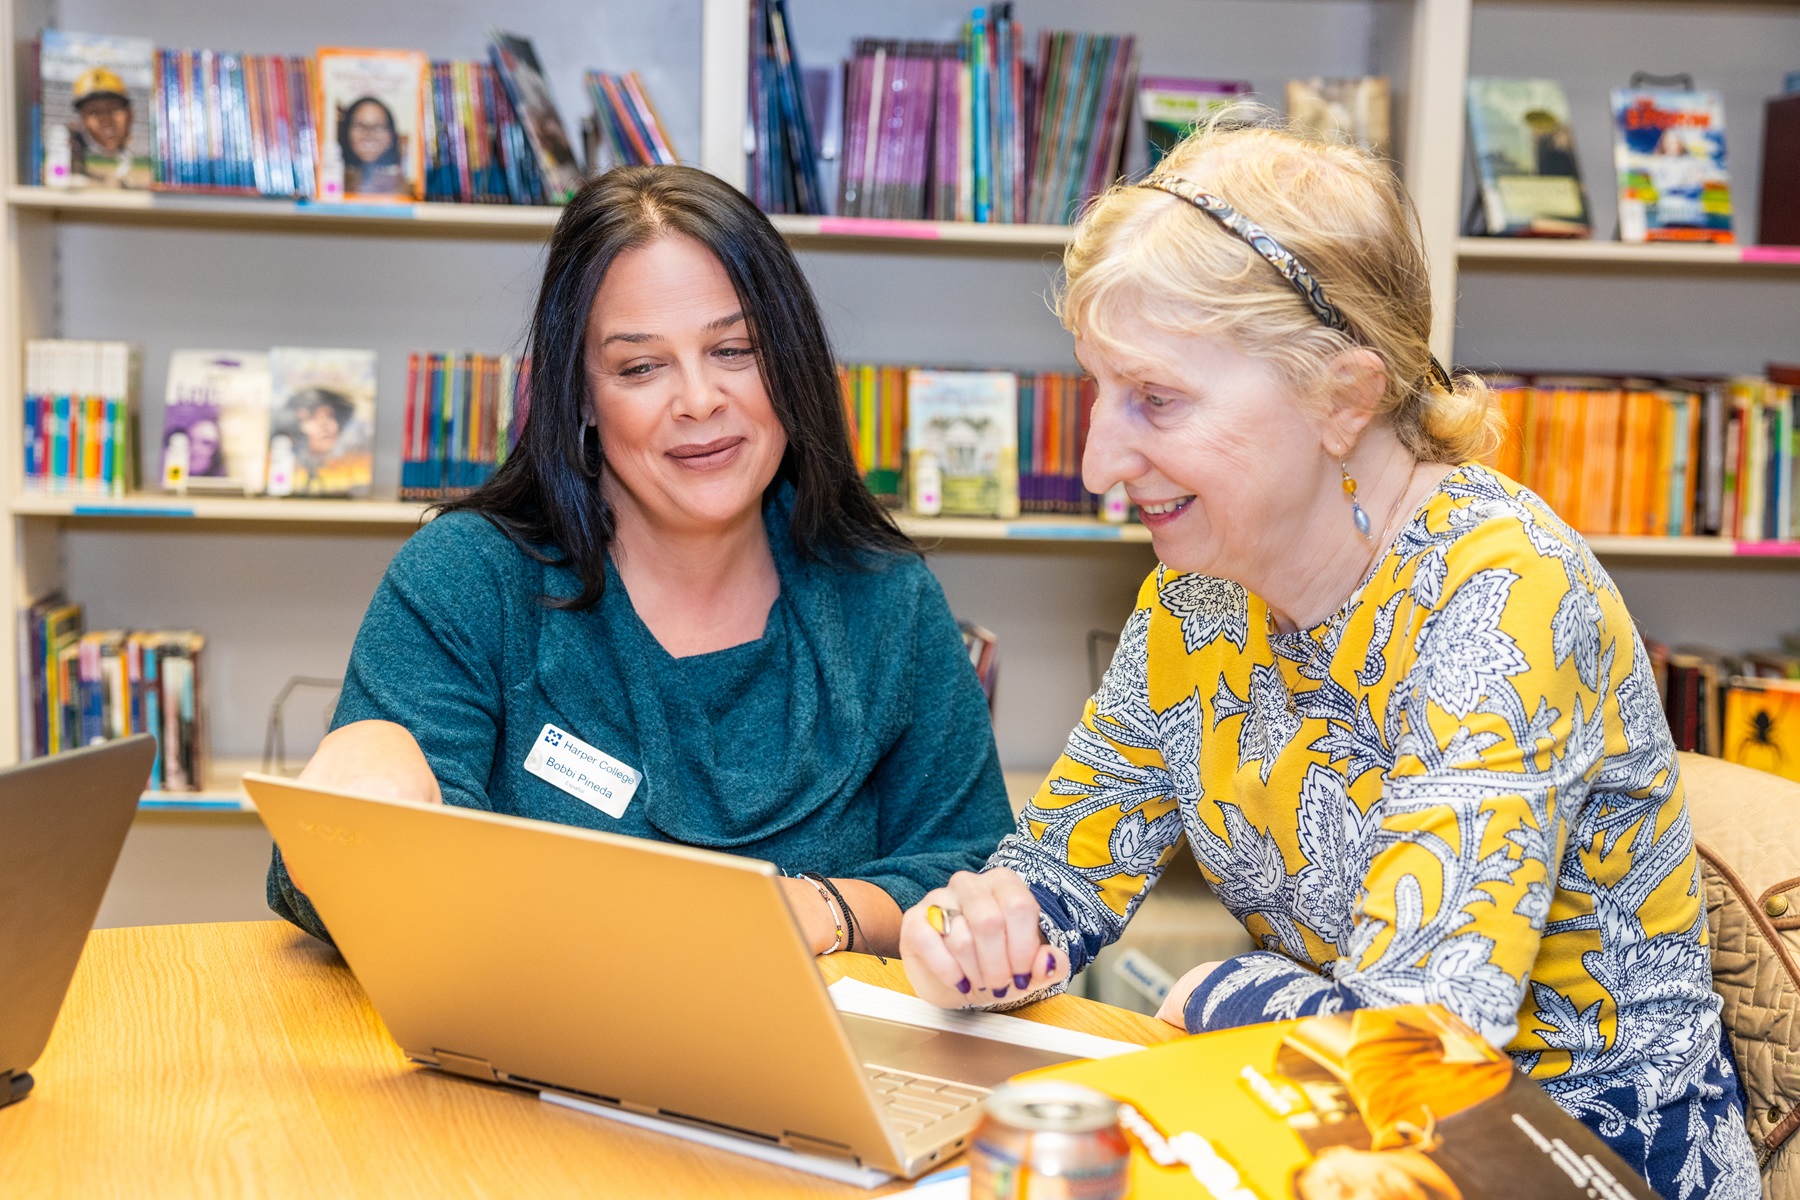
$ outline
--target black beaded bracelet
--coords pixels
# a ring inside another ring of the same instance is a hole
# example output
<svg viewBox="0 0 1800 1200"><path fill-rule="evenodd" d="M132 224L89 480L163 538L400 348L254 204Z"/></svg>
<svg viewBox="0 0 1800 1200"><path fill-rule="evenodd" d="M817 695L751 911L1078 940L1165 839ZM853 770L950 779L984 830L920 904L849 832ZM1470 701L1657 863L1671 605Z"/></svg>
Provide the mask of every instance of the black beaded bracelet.
<svg viewBox="0 0 1800 1200"><path fill-rule="evenodd" d="M798 872L798 877L815 880L830 892L835 899L843 916L846 929L848 933L848 941L844 948L845 952L853 951L856 943L857 923L855 914L833 881L819 872Z"/></svg>

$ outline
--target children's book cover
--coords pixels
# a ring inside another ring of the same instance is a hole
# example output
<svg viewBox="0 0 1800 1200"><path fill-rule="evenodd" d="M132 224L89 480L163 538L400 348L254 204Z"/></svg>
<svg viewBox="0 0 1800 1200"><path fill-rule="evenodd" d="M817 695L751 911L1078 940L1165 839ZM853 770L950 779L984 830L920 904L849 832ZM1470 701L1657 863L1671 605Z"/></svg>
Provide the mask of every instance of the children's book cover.
<svg viewBox="0 0 1800 1200"><path fill-rule="evenodd" d="M1729 761L1800 781L1800 681L1733 676L1725 692L1722 757Z"/></svg>
<svg viewBox="0 0 1800 1200"><path fill-rule="evenodd" d="M1620 240L1627 242L1683 241L1729 243L1733 241L1731 184L1727 168L1723 99L1719 92L1661 88L1615 89L1611 95L1614 124L1614 153L1619 192Z"/></svg>
<svg viewBox="0 0 1800 1200"><path fill-rule="evenodd" d="M424 198L423 126L428 59L417 51L323 48L317 53L318 198L325 201L406 202Z"/></svg>
<svg viewBox="0 0 1800 1200"><path fill-rule="evenodd" d="M61 188L149 188L153 179L151 98L155 52L151 39L77 33L51 29L43 31L39 59L42 112L42 180L45 186Z"/></svg>
<svg viewBox="0 0 1800 1200"><path fill-rule="evenodd" d="M163 432L162 478L165 491L221 492L254 495L264 490L269 439L271 378L267 352L200 350L177 350L172 354L166 385Z"/></svg>
<svg viewBox="0 0 1800 1200"><path fill-rule="evenodd" d="M1017 416L1018 381L1013 372L911 370L907 382L908 460L915 496L921 491L921 480L937 475L941 515L1015 517L1019 514Z"/></svg>
<svg viewBox="0 0 1800 1200"><path fill-rule="evenodd" d="M366 497L372 487L376 384L376 354L370 350L275 348L269 353L272 413L266 491L270 495Z"/></svg>
<svg viewBox="0 0 1800 1200"><path fill-rule="evenodd" d="M496 31L492 35L491 55L536 156L549 203L562 204L578 190L583 182L573 148L532 43L517 35Z"/></svg>
<svg viewBox="0 0 1800 1200"><path fill-rule="evenodd" d="M1379 76L1350 78L1314 78L1289 80L1286 87L1287 110L1290 123L1296 127L1326 136L1338 137L1378 156L1387 157L1391 151L1390 130L1391 104L1389 79Z"/></svg>
<svg viewBox="0 0 1800 1200"><path fill-rule="evenodd" d="M1655 1200L1655 1192L1602 1142L1467 1025L1438 1005L1410 1005L1266 1024L1195 1036L1136 1053L1046 1068L1023 1078L1078 1083L1118 1099L1131 1152L1130 1195L1139 1200L1340 1200L1345 1197L1407 1197L1422 1200Z"/></svg>
<svg viewBox="0 0 1800 1200"><path fill-rule="evenodd" d="M1471 212L1470 233L1506 236L1584 237L1590 234L1589 211L1578 168L1567 99L1560 82L1531 79L1471 78L1466 88L1472 152L1479 182L1480 202Z"/></svg>

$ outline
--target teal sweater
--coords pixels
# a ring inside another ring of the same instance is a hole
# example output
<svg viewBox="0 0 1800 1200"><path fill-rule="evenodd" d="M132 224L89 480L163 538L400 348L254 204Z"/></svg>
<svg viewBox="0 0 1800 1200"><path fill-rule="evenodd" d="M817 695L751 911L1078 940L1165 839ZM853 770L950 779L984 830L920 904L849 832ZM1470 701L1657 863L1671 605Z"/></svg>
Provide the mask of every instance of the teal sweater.
<svg viewBox="0 0 1800 1200"><path fill-rule="evenodd" d="M547 608L538 598L580 592L572 571L535 562L480 515L448 513L417 532L395 557L371 602L353 649L333 725L371 719L397 721L416 737L449 804L728 851L768 860L785 869L869 881L907 908L959 869L975 870L1013 827L985 701L941 589L920 558L886 554L855 568L801 560L793 549L786 494L764 510L782 589L760 640L713 653L675 660L658 644L637 614L610 561L604 598L585 612ZM639 787L617 819L527 771L523 764L547 724L553 724L642 773ZM269 874L268 899L273 911L319 937L329 936L309 901L292 887L277 850Z"/></svg>

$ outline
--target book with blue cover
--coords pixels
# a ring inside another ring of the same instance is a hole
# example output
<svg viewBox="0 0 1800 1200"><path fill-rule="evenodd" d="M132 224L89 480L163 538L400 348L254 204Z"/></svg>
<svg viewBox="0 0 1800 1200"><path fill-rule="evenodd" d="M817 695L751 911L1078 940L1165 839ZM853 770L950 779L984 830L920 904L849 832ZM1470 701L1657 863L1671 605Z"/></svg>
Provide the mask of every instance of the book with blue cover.
<svg viewBox="0 0 1800 1200"><path fill-rule="evenodd" d="M1619 193L1619 232L1622 242L1693 242L1726 243L1733 242L1731 181L1727 167L1723 99L1719 92L1676 88L1644 88L1615 89L1611 95L1614 124L1614 153Z"/></svg>

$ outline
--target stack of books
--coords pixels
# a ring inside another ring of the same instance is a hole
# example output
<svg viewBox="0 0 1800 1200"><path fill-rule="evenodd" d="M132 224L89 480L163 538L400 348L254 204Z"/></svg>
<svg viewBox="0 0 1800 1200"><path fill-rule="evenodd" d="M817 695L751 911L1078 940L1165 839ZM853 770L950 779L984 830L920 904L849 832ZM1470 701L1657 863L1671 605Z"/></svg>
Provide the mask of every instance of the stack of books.
<svg viewBox="0 0 1800 1200"><path fill-rule="evenodd" d="M537 159L507 91L493 65L477 61L434 61L429 68L429 101L425 109L425 200L446 202L536 204L547 202Z"/></svg>
<svg viewBox="0 0 1800 1200"><path fill-rule="evenodd" d="M616 165L674 165L680 162L672 141L641 80L635 71L619 74L589 70L584 77L594 106L594 115L587 124L593 138L603 143L612 163ZM594 145L588 151L590 165L596 161L600 146Z"/></svg>
<svg viewBox="0 0 1800 1200"><path fill-rule="evenodd" d="M155 114L156 184L171 188L284 197L305 197L313 194L315 166L313 79L309 60L299 57L179 49L157 49L152 110Z"/></svg>
<svg viewBox="0 0 1800 1200"><path fill-rule="evenodd" d="M484 483L505 459L523 425L529 392L530 362L507 355L426 352L410 354L399 497L410 500L440 500L469 492Z"/></svg>
<svg viewBox="0 0 1800 1200"><path fill-rule="evenodd" d="M751 195L765 210L894 219L930 219L1001 223L1068 223L1083 202L1118 177L1131 121L1136 74L1135 40L1130 36L1046 31L1038 39L1036 64L1026 61L1024 33L1008 2L975 9L954 43L860 39L835 80L802 70L795 60L784 0L757 0L753 27ZM835 167L836 187L824 186Z"/></svg>
<svg viewBox="0 0 1800 1200"><path fill-rule="evenodd" d="M37 49L35 80L25 98L33 113L26 182L59 188L145 188L298 198L316 201L560 204L574 194L585 178L530 40L496 30L483 61L431 61L418 51L328 47L306 57L155 46L149 39L45 30ZM637 75L589 75L598 110L590 124L613 144L613 161L675 162L674 152Z"/></svg>
<svg viewBox="0 0 1800 1200"><path fill-rule="evenodd" d="M1771 365L1766 376L1703 381L1609 377L1513 376L1492 378L1505 418L1505 435L1491 465L1532 489L1579 532L1601 535L1718 536L1744 542L1793 539L1799 532L1795 395L1800 369Z"/></svg>
<svg viewBox="0 0 1800 1200"><path fill-rule="evenodd" d="M158 751L149 782L150 791L189 792L203 789L208 754L205 739L202 659L206 638L191 631L83 631L83 609L58 593L29 606L21 615L20 641L25 654L20 684L21 748L27 759L146 732L156 739Z"/></svg>
<svg viewBox="0 0 1800 1200"><path fill-rule="evenodd" d="M870 490L885 503L920 508L907 490L909 451L930 452L941 485L952 475L972 481L968 487L942 487L944 502L931 515L1012 515L1018 513L1094 514L1099 500L1081 486L1081 466L1095 386L1089 378L1062 372L950 371L864 364L840 366L839 377L854 456ZM913 402L920 388L928 388L924 408Z"/></svg>
<svg viewBox="0 0 1800 1200"><path fill-rule="evenodd" d="M138 357L135 348L125 343L69 340L33 340L26 343L23 449L24 480L27 489L118 496L132 491L136 481L136 408Z"/></svg>

